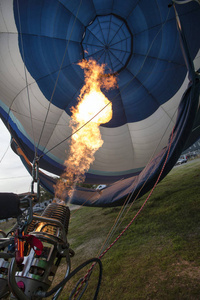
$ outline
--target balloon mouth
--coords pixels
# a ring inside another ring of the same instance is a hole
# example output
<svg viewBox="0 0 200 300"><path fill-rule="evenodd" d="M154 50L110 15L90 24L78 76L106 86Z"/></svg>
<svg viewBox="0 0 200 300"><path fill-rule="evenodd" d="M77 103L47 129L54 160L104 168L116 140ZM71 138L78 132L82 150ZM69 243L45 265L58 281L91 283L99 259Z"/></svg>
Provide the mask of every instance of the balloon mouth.
<svg viewBox="0 0 200 300"><path fill-rule="evenodd" d="M93 58L99 63L105 63L105 74L113 74L118 73L124 69L127 65L130 59L132 51L133 43L133 37L128 25L124 19L116 15L111 14L109 15L96 16L94 20L89 23L85 30L81 44L83 49L83 55L85 59Z"/></svg>

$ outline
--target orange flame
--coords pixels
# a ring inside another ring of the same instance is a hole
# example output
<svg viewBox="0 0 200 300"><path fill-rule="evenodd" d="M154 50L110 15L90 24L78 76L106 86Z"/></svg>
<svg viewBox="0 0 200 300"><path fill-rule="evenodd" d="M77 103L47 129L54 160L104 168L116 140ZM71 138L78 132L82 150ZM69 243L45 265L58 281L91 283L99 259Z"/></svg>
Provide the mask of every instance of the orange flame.
<svg viewBox="0 0 200 300"><path fill-rule="evenodd" d="M99 125L110 121L112 117L112 107L111 103L102 92L101 88L108 90L115 87L117 83L116 76L104 74L105 65L101 65L91 59L89 61L83 60L77 64L84 70L85 79L85 83L78 98L78 104L76 108L72 107L72 119L70 123L72 130L72 135L70 148L68 158L65 162L66 169L60 180L57 183L55 187L55 198L64 200L66 196L72 197L75 185L79 182L83 182L85 172L88 171L95 158L94 155L97 150L103 145L103 141L101 137Z"/></svg>

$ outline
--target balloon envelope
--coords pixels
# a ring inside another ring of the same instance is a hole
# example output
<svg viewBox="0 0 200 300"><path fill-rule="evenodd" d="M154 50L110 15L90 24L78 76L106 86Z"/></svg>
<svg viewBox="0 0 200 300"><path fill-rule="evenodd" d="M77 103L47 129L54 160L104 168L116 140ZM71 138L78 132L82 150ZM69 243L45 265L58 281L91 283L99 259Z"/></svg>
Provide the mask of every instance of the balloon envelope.
<svg viewBox="0 0 200 300"><path fill-rule="evenodd" d="M184 92L195 82L190 75L190 68L187 64L189 57L194 65L194 70L198 70L200 66L199 50L200 46L200 7L196 1L176 6L189 51L183 52L173 7L168 7L169 1L99 0L60 0L22 0L14 1L1 0L0 47L0 113L1 117L27 158L32 162L36 153L40 158L40 167L60 176L64 169L64 161L69 148L68 138L72 132L69 124L71 117L71 107L77 105L77 98L84 82L84 72L77 64L79 60L93 58L100 63L106 63L106 74L118 74L118 87L110 91L103 91L112 103L113 109L113 116L111 121L101 126L101 133L104 144L95 155L95 160L86 176L86 182L94 184L110 184L120 180L117 184L103 191L105 197L99 194L89 205L115 205L122 204L124 197L143 182L140 176L149 180L147 169L154 176L168 144L172 128L181 124L183 130L175 131L176 140L171 161L167 171L174 165L183 149L187 139L190 136L198 107L199 89L195 88L195 101L187 92L187 97L183 99ZM79 203L92 191L84 191L81 195L78 191L74 201ZM187 108L191 97L191 109ZM199 137L199 133L195 129L195 137ZM153 184L147 184L145 191ZM185 114L185 123L181 117Z"/></svg>

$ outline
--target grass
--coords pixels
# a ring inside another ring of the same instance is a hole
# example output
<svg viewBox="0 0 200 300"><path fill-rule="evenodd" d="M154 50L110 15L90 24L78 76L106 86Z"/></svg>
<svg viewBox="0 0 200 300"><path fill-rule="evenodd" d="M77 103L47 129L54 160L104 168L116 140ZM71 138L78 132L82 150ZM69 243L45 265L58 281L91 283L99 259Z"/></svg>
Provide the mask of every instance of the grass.
<svg viewBox="0 0 200 300"><path fill-rule="evenodd" d="M174 168L162 182L156 188L145 207L130 228L108 252L102 259L103 267L103 277L98 299L107 300L160 299L164 300L177 299L197 300L200 296L200 193L200 160L196 159L192 162ZM72 260L72 270L87 259L98 256L98 252L102 245L121 208L90 208L84 207L76 211L72 211L69 229L68 238L71 247L76 253ZM136 201L125 216L120 227L115 233L111 241L120 233L138 211L147 196L147 195ZM93 299L98 277L97 266L90 278L88 287L82 299L87 300ZM80 274L71 280L66 286L59 299L66 299L80 277L85 275L89 267L86 267ZM60 283L66 268L64 259L57 272L54 284Z"/></svg>
<svg viewBox="0 0 200 300"><path fill-rule="evenodd" d="M200 291L200 198L200 159L173 169L163 181L159 184L143 210L129 229L106 255L102 258L103 268L103 278L98 299L106 300L119 299L125 300L134 299L199 299ZM77 254L72 258L72 269L87 259L97 256L100 248L115 220L121 208L82 208L77 211L72 211L68 237L71 246ZM133 205L115 234L111 241L120 233L138 211L147 196L146 194ZM88 288L83 297L84 300L92 299L97 281L97 271L94 271L90 279ZM68 284L59 299L66 299L70 291L75 285L77 280L87 272L88 267ZM65 266L64 261L57 272L56 283L62 279Z"/></svg>

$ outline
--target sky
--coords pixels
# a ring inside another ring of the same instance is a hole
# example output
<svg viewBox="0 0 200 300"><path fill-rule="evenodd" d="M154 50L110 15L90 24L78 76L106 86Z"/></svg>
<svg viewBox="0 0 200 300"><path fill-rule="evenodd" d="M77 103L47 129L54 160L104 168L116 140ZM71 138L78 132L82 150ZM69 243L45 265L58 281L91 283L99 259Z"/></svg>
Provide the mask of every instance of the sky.
<svg viewBox="0 0 200 300"><path fill-rule="evenodd" d="M31 177L18 156L14 153L10 146L10 141L11 137L9 132L0 118L0 192L12 192L18 194L31 191L31 185L32 179Z"/></svg>

